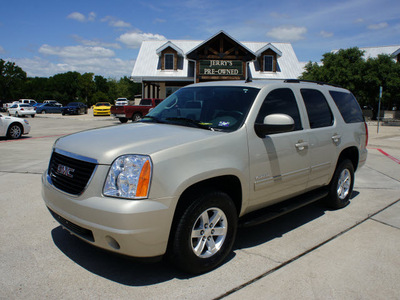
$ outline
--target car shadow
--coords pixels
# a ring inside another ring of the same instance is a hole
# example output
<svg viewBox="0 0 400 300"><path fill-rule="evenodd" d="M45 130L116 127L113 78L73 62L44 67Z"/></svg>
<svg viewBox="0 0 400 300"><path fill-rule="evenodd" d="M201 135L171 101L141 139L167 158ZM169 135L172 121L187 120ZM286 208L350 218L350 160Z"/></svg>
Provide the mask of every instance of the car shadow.
<svg viewBox="0 0 400 300"><path fill-rule="evenodd" d="M81 240L59 226L52 230L51 234L54 244L70 259L83 268L99 276L118 283L130 286L147 286L169 281L175 278L184 279L190 278L189 276L173 268L170 264L163 260L159 262L148 263L131 259L125 256L121 256L95 247Z"/></svg>
<svg viewBox="0 0 400 300"><path fill-rule="evenodd" d="M125 256L121 256L95 247L81 240L59 226L52 230L51 234L54 243L58 248L62 252L70 259L83 268L97 275L112 281L129 286L145 286L157 284L175 279L189 279L198 276L183 273L176 269L169 263L164 260L157 262L148 262L138 261ZM279 237L324 215L327 210L319 201L280 217L262 224L246 228L239 228L233 250L224 263L225 264L232 260L236 255L234 251L254 247L260 245ZM354 191L352 195L352 200L360 193Z"/></svg>
<svg viewBox="0 0 400 300"><path fill-rule="evenodd" d="M272 220L258 225L243 228L239 228L234 247L234 250L238 250L252 247L266 243L274 239L279 238L293 230L321 217L328 211L335 210L328 207L321 200L308 205ZM353 191L350 200L352 200L360 194L358 191Z"/></svg>

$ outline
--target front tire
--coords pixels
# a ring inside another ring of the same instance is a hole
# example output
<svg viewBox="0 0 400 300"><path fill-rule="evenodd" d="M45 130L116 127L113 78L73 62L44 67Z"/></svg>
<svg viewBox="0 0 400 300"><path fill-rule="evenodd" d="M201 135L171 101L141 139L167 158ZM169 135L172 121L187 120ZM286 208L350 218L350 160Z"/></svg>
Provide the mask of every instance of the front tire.
<svg viewBox="0 0 400 300"><path fill-rule="evenodd" d="M332 208L335 209L343 208L349 204L351 195L353 190L354 182L354 168L352 162L347 159L340 162L337 167L335 171L334 175L329 186L329 193L326 200L327 205Z"/></svg>
<svg viewBox="0 0 400 300"><path fill-rule="evenodd" d="M23 130L21 125L14 123L16 124L11 124L7 132L7 137L11 139L17 139L21 137Z"/></svg>
<svg viewBox="0 0 400 300"><path fill-rule="evenodd" d="M232 200L226 193L212 191L199 196L193 200L184 211L182 215L177 215L178 221L172 232L174 233L171 238L169 253L169 258L177 267L186 272L194 274L198 274L210 271L222 263L232 250L237 230L237 210Z"/></svg>

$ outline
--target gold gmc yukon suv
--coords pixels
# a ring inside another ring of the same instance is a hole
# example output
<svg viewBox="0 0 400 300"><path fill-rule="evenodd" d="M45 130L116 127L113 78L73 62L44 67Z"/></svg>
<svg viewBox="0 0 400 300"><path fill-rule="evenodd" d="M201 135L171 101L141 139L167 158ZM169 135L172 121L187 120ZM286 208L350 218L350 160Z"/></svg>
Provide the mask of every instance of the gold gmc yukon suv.
<svg viewBox="0 0 400 300"><path fill-rule="evenodd" d="M367 128L355 97L347 90L332 85L294 80L270 80L249 82L213 82L190 85L179 90L166 99L139 122L131 124L85 131L60 138L55 142L48 169L42 176L42 195L51 214L68 231L94 246L125 255L142 258L166 257L182 270L192 273L204 273L220 265L232 250L238 226L247 226L260 223L322 198L330 208L341 208L349 203L353 188L355 171L366 162Z"/></svg>

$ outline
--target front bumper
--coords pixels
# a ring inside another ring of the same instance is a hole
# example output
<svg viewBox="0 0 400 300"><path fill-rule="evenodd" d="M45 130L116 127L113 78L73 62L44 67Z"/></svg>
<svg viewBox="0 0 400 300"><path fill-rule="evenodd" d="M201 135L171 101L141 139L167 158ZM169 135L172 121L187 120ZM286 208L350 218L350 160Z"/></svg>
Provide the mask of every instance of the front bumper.
<svg viewBox="0 0 400 300"><path fill-rule="evenodd" d="M93 115L98 116L104 115L108 116L110 115L110 111L104 110L94 110L93 113Z"/></svg>
<svg viewBox="0 0 400 300"><path fill-rule="evenodd" d="M65 193L52 186L46 172L42 175L42 197L53 216L64 228L85 241L101 248L121 254L140 258L161 256L166 252L174 211L171 207L172 198L133 200L120 199L102 196L101 192L102 186L108 167L100 165L83 195L76 197ZM93 184L101 181L100 185Z"/></svg>

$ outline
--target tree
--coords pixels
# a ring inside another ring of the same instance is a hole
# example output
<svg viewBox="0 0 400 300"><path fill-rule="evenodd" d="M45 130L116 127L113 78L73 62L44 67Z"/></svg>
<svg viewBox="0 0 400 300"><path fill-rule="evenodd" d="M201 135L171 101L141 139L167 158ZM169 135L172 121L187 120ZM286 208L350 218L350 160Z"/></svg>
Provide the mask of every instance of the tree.
<svg viewBox="0 0 400 300"><path fill-rule="evenodd" d="M64 104L66 104L72 101L77 101L79 94L79 78L81 74L77 72L66 72L68 73L57 74L50 78L50 82L49 83L52 87L53 91L56 91L57 96L57 100Z"/></svg>
<svg viewBox="0 0 400 300"><path fill-rule="evenodd" d="M84 73L83 75L79 76L78 80L78 84L79 94L81 99L79 100L83 101L89 105L94 104L92 100L92 96L94 92L95 88L95 84L93 80L94 74L95 73Z"/></svg>
<svg viewBox="0 0 400 300"><path fill-rule="evenodd" d="M320 81L339 85L353 92L361 106L370 106L374 108L375 114L377 111L379 91L379 87L382 86L384 91L383 98L386 107L391 108L400 98L400 64L395 62L389 55L380 55L376 58L370 58L366 60L363 57L364 52L356 48L349 48L351 49L341 50L336 53L327 53L323 55L322 65L310 62L305 67L305 71L300 79Z"/></svg>
<svg viewBox="0 0 400 300"><path fill-rule="evenodd" d="M7 100L16 100L22 96L22 90L24 82L26 79L26 72L25 72L13 62L7 62L0 58L0 99Z"/></svg>
<svg viewBox="0 0 400 300"><path fill-rule="evenodd" d="M348 89L354 93L362 87L362 78L365 62L363 59L364 52L356 48L351 48L344 50L340 50L336 53L324 53L322 61L322 65L315 64L310 63L306 65L306 72L303 73L301 79L321 81L338 85Z"/></svg>
<svg viewBox="0 0 400 300"><path fill-rule="evenodd" d="M382 104L384 108L389 109L396 105L400 98L400 64L395 62L389 55L378 55L378 58L369 58L365 64L365 69L363 93L364 93L363 97L367 99L371 99L370 104L377 109L379 90L381 86L383 90Z"/></svg>

